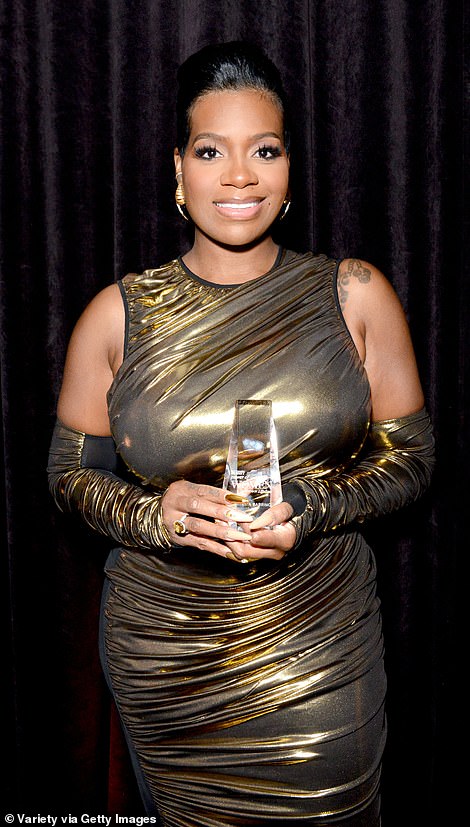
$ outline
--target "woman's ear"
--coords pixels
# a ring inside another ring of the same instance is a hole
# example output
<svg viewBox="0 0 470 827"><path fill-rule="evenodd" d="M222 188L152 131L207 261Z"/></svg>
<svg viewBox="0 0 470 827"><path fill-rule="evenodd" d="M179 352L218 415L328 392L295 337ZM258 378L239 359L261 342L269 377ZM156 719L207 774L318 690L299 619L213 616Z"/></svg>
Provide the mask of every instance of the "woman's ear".
<svg viewBox="0 0 470 827"><path fill-rule="evenodd" d="M174 150L174 154L175 172L177 174L182 172L181 165L182 167L182 158L178 149L179 148L175 148Z"/></svg>

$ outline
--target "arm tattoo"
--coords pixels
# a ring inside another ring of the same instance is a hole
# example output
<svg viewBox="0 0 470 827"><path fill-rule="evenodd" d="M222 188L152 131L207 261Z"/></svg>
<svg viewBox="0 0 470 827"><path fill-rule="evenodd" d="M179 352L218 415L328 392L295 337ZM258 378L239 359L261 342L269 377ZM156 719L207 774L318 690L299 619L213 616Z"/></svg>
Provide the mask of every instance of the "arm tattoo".
<svg viewBox="0 0 470 827"><path fill-rule="evenodd" d="M340 271L338 275L338 295L341 308L343 310L347 300L348 294L348 290L347 288L352 277L357 278L360 282L365 283L370 282L371 276L371 270L365 267L361 260L354 259L348 259L347 268L342 272Z"/></svg>

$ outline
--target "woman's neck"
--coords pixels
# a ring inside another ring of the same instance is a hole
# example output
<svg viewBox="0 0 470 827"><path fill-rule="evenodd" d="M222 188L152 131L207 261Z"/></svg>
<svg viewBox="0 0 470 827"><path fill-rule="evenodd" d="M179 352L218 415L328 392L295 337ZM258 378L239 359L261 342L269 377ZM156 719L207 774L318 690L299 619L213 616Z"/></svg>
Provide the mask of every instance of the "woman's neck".
<svg viewBox="0 0 470 827"><path fill-rule="evenodd" d="M249 247L224 247L206 238L202 238L196 233L194 245L183 257L184 263L193 273L207 281L213 281L219 284L234 284L246 282L265 274L274 266L279 248L272 238L268 237Z"/></svg>

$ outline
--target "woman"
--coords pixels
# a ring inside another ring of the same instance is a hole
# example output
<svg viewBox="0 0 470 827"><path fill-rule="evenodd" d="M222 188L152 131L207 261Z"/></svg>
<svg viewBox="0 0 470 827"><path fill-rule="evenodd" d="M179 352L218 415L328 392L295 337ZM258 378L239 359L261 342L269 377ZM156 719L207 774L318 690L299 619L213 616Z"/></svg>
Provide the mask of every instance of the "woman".
<svg viewBox="0 0 470 827"><path fill-rule="evenodd" d="M101 635L102 662L123 723L146 808L166 825L378 825L380 764L385 735L383 650L373 557L357 527L364 519L384 514L417 498L429 483L433 453L432 437L407 326L397 297L383 275L369 263L278 249L271 229L289 206L289 133L284 93L275 67L257 49L234 42L204 49L190 58L179 70L178 141L175 157L177 207L194 223L194 245L181 258L106 288L91 303L77 324L69 346L49 464L51 490L60 508L80 511L87 523L116 541L106 566ZM278 439L284 499L254 519L221 487L236 399L272 399Z"/></svg>

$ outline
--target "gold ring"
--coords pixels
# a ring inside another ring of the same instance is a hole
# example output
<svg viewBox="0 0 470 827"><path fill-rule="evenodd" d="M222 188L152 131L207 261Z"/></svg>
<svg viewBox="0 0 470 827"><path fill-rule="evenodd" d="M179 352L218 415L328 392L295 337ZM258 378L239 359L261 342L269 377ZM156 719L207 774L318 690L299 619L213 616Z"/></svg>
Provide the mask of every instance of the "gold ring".
<svg viewBox="0 0 470 827"><path fill-rule="evenodd" d="M189 514L184 514L180 519L174 521L173 526L176 535L180 536L184 536L189 533L184 521Z"/></svg>

